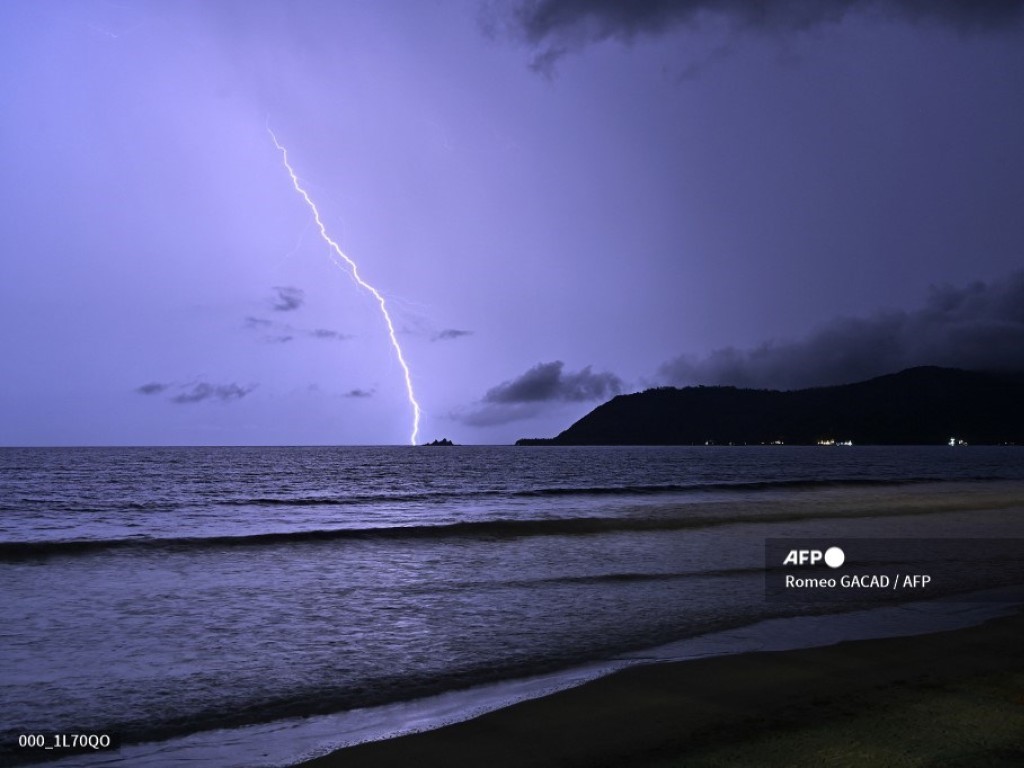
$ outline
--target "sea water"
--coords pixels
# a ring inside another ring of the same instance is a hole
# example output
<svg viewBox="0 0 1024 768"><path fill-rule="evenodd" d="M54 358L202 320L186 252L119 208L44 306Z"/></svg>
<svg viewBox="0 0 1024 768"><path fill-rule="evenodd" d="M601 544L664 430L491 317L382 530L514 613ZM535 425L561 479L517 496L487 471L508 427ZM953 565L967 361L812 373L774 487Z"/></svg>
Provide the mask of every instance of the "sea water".
<svg viewBox="0 0 1024 768"><path fill-rule="evenodd" d="M61 765L135 765L145 753L166 765L168 745L185 745L181 763L211 766L285 764L310 751L310 740L290 741L295 722L321 728L323 744L342 721L369 738L407 729L425 710L466 712L577 682L687 639L703 638L701 648L744 650L736 635L777 620L818 622L804 636L830 632L827 615L871 606L796 607L764 598L764 539L784 537L1024 537L1024 456L1019 448L719 447L697 448L301 447L293 448L160 448L0 449L0 762L11 765L41 757L14 749L19 733L116 732L126 746L121 752L66 760ZM866 610L854 636L897 632ZM240 746L261 741L267 748L252 755Z"/></svg>

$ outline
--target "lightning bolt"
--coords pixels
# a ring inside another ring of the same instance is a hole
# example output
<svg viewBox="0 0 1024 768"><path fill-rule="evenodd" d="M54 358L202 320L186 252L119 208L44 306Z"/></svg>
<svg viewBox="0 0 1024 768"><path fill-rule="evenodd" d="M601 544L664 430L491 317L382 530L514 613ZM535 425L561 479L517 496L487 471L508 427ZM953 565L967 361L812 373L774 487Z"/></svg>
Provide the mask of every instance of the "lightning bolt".
<svg viewBox="0 0 1024 768"><path fill-rule="evenodd" d="M403 372L407 396L413 412L413 425L409 443L415 446L418 434L421 414L421 407L416 399L410 370L396 335L395 328L384 297L374 286L362 279L357 265L328 234L317 207L306 190L302 187L297 176L288 159L287 150L279 141L268 125L267 130L275 146L281 153L283 164L290 176L294 188L305 201L311 210L322 239L330 246L332 262L343 271L347 268L354 280L364 289L372 295L377 302L386 325L391 344L398 362Z"/></svg>

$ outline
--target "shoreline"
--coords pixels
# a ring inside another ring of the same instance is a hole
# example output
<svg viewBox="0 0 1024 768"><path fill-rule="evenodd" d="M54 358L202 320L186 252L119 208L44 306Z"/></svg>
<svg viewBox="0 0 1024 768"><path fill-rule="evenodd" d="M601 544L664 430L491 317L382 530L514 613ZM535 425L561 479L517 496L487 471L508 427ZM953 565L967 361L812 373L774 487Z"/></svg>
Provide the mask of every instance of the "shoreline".
<svg viewBox="0 0 1024 768"><path fill-rule="evenodd" d="M977 592L956 601L927 600L831 614L770 618L729 629L718 630L558 672L488 684L407 701L332 714L288 719L224 730L206 730L165 741L127 745L115 754L101 753L48 761L44 765L93 766L131 765L141 768L165 768L169 766L204 766L208 768L238 768L299 766L336 753L346 754L355 746L371 746L417 734L426 734L585 685L625 669L671 666L709 659L818 648L849 642L924 635L980 626L989 621L1024 610L1024 594L1017 588Z"/></svg>
<svg viewBox="0 0 1024 768"><path fill-rule="evenodd" d="M658 768L700 765L1015 765L1024 762L1024 654L1019 643L1024 634L1024 612L969 627L920 635L848 641L833 645L793 650L771 650L633 666L570 689L520 703L438 729L348 747L296 764L305 768L364 767L415 764L419 766L568 766L631 765Z"/></svg>

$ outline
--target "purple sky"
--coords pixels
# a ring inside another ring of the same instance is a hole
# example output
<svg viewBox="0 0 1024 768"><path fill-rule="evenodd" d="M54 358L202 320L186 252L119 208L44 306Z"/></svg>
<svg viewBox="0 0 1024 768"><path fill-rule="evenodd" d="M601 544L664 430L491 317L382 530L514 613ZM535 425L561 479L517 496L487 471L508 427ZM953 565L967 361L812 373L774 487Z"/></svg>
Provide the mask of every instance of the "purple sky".
<svg viewBox="0 0 1024 768"><path fill-rule="evenodd" d="M772 12L742 0L667 2L346 2L221 0L149 2L9 0L0 4L0 131L3 193L0 272L0 445L127 444L367 444L408 442L412 417L401 376L376 301L333 263L266 130L269 121L333 237L387 299L424 413L420 441L446 436L460 443L508 443L522 436L552 436L615 392L698 382L790 387L850 381L916 364L1024 367L1024 20L1017 3L793 1Z"/></svg>

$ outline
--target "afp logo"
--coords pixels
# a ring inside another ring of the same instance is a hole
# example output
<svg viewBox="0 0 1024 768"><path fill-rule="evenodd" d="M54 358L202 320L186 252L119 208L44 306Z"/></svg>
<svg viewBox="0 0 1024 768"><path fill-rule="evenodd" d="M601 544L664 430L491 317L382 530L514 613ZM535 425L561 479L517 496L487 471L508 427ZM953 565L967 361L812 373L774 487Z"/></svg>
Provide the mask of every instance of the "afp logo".
<svg viewBox="0 0 1024 768"><path fill-rule="evenodd" d="M824 551L813 549L790 549L783 562L783 565L808 565L813 566L823 562L831 568L839 568L845 561L845 553L839 547L833 546Z"/></svg>

